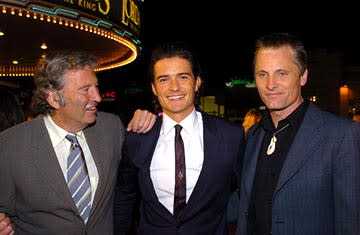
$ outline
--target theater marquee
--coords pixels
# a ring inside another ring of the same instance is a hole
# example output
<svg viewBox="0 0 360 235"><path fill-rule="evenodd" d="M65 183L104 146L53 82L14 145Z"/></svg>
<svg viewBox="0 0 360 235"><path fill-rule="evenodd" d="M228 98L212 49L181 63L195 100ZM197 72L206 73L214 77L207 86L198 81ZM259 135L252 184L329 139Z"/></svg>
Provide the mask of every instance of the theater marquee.
<svg viewBox="0 0 360 235"><path fill-rule="evenodd" d="M40 58L50 51L63 49L86 50L98 56L101 66L97 69L100 71L117 67L130 63L136 59L141 50L140 34L141 30L141 2L137 0L53 0L49 1L31 0L0 0L0 30L5 34L0 37L0 76L32 76L37 62Z"/></svg>

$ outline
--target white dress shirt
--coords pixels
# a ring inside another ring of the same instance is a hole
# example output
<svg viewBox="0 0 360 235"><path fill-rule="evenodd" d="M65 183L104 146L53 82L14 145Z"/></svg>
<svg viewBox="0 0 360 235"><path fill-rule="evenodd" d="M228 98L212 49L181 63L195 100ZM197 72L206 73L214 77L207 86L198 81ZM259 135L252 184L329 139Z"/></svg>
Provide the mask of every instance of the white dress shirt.
<svg viewBox="0 0 360 235"><path fill-rule="evenodd" d="M57 125L54 122L49 115L44 116L45 125L47 129L54 149L61 169L64 176L66 183L67 181L67 159L69 155L70 151L71 143L65 138L68 132ZM98 172L96 166L85 137L84 133L82 131L75 134L84 154L90 180L91 185L92 201L93 202L94 197L98 183L99 177Z"/></svg>
<svg viewBox="0 0 360 235"><path fill-rule="evenodd" d="M183 128L180 133L184 142L185 154L186 176L186 202L188 201L199 177L202 167L204 158L203 139L203 125L201 113L194 109L192 113L184 119L181 123L177 123L164 113L163 116L163 121L159 137L153 156L150 167L151 178L155 189L156 194L160 202L173 214L175 182L175 149L174 144L175 134L175 125L180 124Z"/></svg>

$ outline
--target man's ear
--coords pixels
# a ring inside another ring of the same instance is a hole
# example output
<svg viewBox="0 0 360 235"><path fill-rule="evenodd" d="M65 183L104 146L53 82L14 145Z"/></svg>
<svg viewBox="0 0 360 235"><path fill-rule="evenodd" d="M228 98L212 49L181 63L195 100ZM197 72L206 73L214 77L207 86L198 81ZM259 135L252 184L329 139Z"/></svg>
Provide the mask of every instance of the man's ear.
<svg viewBox="0 0 360 235"><path fill-rule="evenodd" d="M157 92L155 87L153 82L152 84L151 82L151 85L152 91L155 96L157 96Z"/></svg>
<svg viewBox="0 0 360 235"><path fill-rule="evenodd" d="M56 91L50 90L48 90L47 93L47 97L46 99L49 105L53 107L55 109L56 109L60 108L61 104L60 106L60 99L59 95Z"/></svg>
<svg viewBox="0 0 360 235"><path fill-rule="evenodd" d="M202 83L202 80L200 76L197 76L195 82L195 91L196 93L199 89Z"/></svg>
<svg viewBox="0 0 360 235"><path fill-rule="evenodd" d="M300 81L301 86L303 86L307 83L308 75L308 69L306 69L303 74L302 76L301 74Z"/></svg>

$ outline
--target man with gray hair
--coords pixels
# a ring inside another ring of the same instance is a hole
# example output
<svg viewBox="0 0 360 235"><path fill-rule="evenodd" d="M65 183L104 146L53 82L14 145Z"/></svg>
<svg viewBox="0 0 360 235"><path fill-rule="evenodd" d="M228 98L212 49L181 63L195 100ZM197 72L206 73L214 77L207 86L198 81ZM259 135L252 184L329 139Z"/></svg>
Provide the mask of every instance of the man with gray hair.
<svg viewBox="0 0 360 235"><path fill-rule="evenodd" d="M121 158L121 152L124 140L125 128L119 117L113 114L98 112L97 106L101 98L98 88L98 80L94 71L97 65L95 57L81 52L61 52L49 56L41 61L34 79L36 87L33 94L32 109L37 115L35 119L15 126L5 131L0 134L0 206L0 234L66 234L109 235L113 234L113 193L118 171L118 164ZM3 220L4 212L7 216Z"/></svg>

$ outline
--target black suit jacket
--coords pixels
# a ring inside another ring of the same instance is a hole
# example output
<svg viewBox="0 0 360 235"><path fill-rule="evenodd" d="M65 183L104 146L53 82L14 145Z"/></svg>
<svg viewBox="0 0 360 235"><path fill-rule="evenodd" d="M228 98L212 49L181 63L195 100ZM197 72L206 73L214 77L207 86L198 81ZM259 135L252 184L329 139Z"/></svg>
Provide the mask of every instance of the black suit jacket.
<svg viewBox="0 0 360 235"><path fill-rule="evenodd" d="M121 226L125 230L124 226L129 224L129 215L136 198L135 190L138 186L142 196L140 206L140 220L138 226L138 235L190 235L194 234L219 235L227 235L226 220L226 209L232 184L236 174L240 172L240 168L244 143L242 127L223 119L202 113L204 137L204 160L202 169L197 182L180 219L176 219L159 201L155 192L150 175L150 165L162 125L162 117L158 119L151 131L146 134L127 133L122 162L121 161L118 182L118 188L115 203L116 212L115 217L116 226Z"/></svg>

